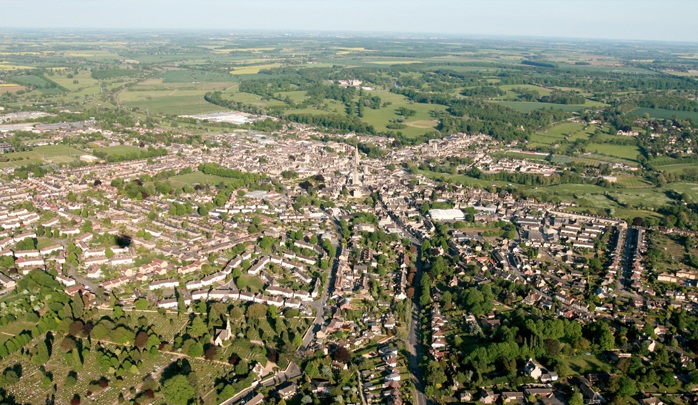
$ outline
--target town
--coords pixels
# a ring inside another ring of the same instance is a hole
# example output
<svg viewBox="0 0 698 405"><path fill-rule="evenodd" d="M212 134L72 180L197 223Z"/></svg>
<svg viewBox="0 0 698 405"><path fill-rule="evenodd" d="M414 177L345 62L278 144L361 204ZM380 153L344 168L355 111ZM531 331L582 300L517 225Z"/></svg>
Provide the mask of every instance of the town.
<svg viewBox="0 0 698 405"><path fill-rule="evenodd" d="M504 158L496 162L482 150L500 148L488 135L460 133L424 144L392 149L394 139L346 134L323 140L324 134L309 125L289 124L271 134L246 131L205 135L206 154L192 144L188 133L168 133L166 142L152 141L166 132L136 126L104 131L95 119L63 125L35 125L47 146L70 143L71 138L88 136L104 148L139 143L144 150L163 150L161 156L112 162L87 153L78 157L85 164L48 171L5 168L0 193L2 293L13 299L2 303L3 330L19 330L0 349L5 362L23 358L20 383L29 378L36 383L12 384L20 375L8 367L3 378L6 391L22 402L60 381L56 402L111 401L153 402L160 391L170 403L177 396L199 397L206 403L254 403L341 397L348 403L421 403L427 398L455 398L459 401L598 404L613 396L638 396L642 387L695 384L689 314L696 310L695 271L686 266L658 271L662 245L679 246L693 253L695 233L664 227L645 227L619 219L569 211L577 203L518 198L504 187L461 186L426 177L411 168L448 157L460 159L463 170L555 173L561 169ZM198 175L194 185L175 186L176 175ZM359 149L390 151L379 157L370 157ZM642 402L655 405L660 401L651 395ZM55 359L59 346L67 355ZM65 364L61 372L50 364Z"/></svg>

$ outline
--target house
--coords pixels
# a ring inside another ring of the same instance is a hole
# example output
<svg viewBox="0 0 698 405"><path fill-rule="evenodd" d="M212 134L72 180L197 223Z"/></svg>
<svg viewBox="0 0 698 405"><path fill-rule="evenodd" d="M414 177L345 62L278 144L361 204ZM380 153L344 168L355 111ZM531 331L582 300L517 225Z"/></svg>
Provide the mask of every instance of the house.
<svg viewBox="0 0 698 405"><path fill-rule="evenodd" d="M655 397L651 397L647 398L643 398L641 401L643 405L664 405L664 404L659 398Z"/></svg>
<svg viewBox="0 0 698 405"><path fill-rule="evenodd" d="M73 279L59 274L55 277L57 281L58 281L65 285L67 287L71 287L75 285L76 283L77 282Z"/></svg>
<svg viewBox="0 0 698 405"><path fill-rule="evenodd" d="M175 279L164 279L166 280L161 280L155 281L149 284L149 287L150 291L151 291L162 288L174 288L178 286L179 282Z"/></svg>
<svg viewBox="0 0 698 405"><path fill-rule="evenodd" d="M544 368L538 363L533 360L534 359L529 359L524 368L525 373L532 378L536 379L540 379L541 382L548 382L557 381L559 377L557 373L553 371L550 371Z"/></svg>
<svg viewBox="0 0 698 405"><path fill-rule="evenodd" d="M0 285L4 288L8 290L13 290L16 286L16 282L12 279L4 274L0 273ZM74 285L75 281L73 280L72 280Z"/></svg>
<svg viewBox="0 0 698 405"><path fill-rule="evenodd" d="M314 394L323 395L329 395L332 384L328 381L314 379L312 380L311 381L311 390Z"/></svg>
<svg viewBox="0 0 698 405"><path fill-rule="evenodd" d="M286 401L294 397L298 393L298 388L296 384L291 382L287 382L279 387L276 392L279 397L280 398ZM654 403L650 405L655 405Z"/></svg>
<svg viewBox="0 0 698 405"><path fill-rule="evenodd" d="M245 404L247 405L258 405L264 403L264 395L260 393L259 393L251 399Z"/></svg>
<svg viewBox="0 0 698 405"><path fill-rule="evenodd" d="M600 393L596 392L591 386L589 381L584 378L580 378L580 383L579 388L583 395L585 404L592 405L600 404L606 402L604 398L602 397Z"/></svg>

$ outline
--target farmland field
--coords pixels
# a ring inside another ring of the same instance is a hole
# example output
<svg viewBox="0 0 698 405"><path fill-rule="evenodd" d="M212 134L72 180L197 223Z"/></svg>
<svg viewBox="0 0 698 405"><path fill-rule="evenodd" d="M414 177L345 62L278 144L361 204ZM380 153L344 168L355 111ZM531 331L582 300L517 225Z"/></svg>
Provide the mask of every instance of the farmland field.
<svg viewBox="0 0 698 405"><path fill-rule="evenodd" d="M656 168L659 170L670 173L681 173L688 169L694 169L698 170L698 163L677 163L679 164L674 164L659 166Z"/></svg>
<svg viewBox="0 0 698 405"><path fill-rule="evenodd" d="M698 112L686 111L679 111L662 109L642 108L637 108L631 112L641 117L645 113L649 113L650 117L655 118L662 118L671 119L674 115L680 119L690 119L694 121L694 122L698 121Z"/></svg>
<svg viewBox="0 0 698 405"><path fill-rule="evenodd" d="M617 175L617 184L623 187L628 188L640 188L653 187L652 183L649 182L641 177L629 175Z"/></svg>
<svg viewBox="0 0 698 405"><path fill-rule="evenodd" d="M637 146L623 145L603 144L599 144L591 143L585 148L589 152L613 156L621 158L635 161L640 152L639 148Z"/></svg>
<svg viewBox="0 0 698 405"><path fill-rule="evenodd" d="M164 79L164 83L180 83L203 82L234 82L236 81L235 77L227 73L209 72L185 69L180 70L169 70L160 75L159 78Z"/></svg>
<svg viewBox="0 0 698 405"><path fill-rule="evenodd" d="M37 76L31 75L25 76L16 76L8 78L8 81L17 82L15 83L21 84L43 86L47 84L47 82L41 78Z"/></svg>
<svg viewBox="0 0 698 405"><path fill-rule="evenodd" d="M215 112L225 110L224 108L213 105L204 100L204 94L211 90L197 89L193 89L181 90L177 88L172 89L148 91L124 91L119 94L119 100L124 104L154 113L175 114L195 114Z"/></svg>
<svg viewBox="0 0 698 405"><path fill-rule="evenodd" d="M569 112L582 110L597 107L589 103L582 105L571 105L559 104L536 102L503 101L497 101L496 103L509 107L519 112L525 113L536 110L553 108Z"/></svg>

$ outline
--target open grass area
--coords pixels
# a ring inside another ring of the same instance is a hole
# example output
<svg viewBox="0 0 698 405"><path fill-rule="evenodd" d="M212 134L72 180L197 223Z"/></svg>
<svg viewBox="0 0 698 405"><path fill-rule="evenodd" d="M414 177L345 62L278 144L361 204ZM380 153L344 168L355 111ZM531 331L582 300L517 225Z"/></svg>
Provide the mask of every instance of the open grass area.
<svg viewBox="0 0 698 405"><path fill-rule="evenodd" d="M45 146L39 146L33 148L33 152L38 154L44 157L48 158L56 156L77 156L84 155L86 152L77 149L66 145L47 145Z"/></svg>
<svg viewBox="0 0 698 405"><path fill-rule="evenodd" d="M216 185L222 182L226 184L232 183L236 179L232 179L213 175L209 175L202 172L197 171L191 173L180 175L174 176L169 179L173 185L178 186L201 184L205 184Z"/></svg>
<svg viewBox="0 0 698 405"><path fill-rule="evenodd" d="M559 104L536 102L503 101L497 101L497 103L511 108L517 111L525 113L536 110L553 108L568 112L577 111L581 111L585 109L595 108L599 107L589 102L583 105L571 105Z"/></svg>
<svg viewBox="0 0 698 405"><path fill-rule="evenodd" d="M89 87L95 86L99 84L98 80L92 78L90 71L85 71L81 70L76 74L73 72L65 71L50 77L51 81L52 80L61 86L72 92ZM67 77L69 73L73 77L71 78Z"/></svg>
<svg viewBox="0 0 698 405"><path fill-rule="evenodd" d="M42 249L51 246L58 244L54 240L45 238L38 238L37 243L37 249Z"/></svg>
<svg viewBox="0 0 698 405"><path fill-rule="evenodd" d="M2 344L6 341L25 330L30 330L36 323L30 323L18 320L7 325L2 327L2 330L0 330L0 344Z"/></svg>
<svg viewBox="0 0 698 405"><path fill-rule="evenodd" d="M27 75L25 76L14 76L7 79L7 81L25 85L45 86L47 82L41 78L37 76L31 75Z"/></svg>
<svg viewBox="0 0 698 405"><path fill-rule="evenodd" d="M698 163L680 163L676 164L672 164L657 167L657 169L668 173L681 173L685 171L685 170L694 169L698 170Z"/></svg>
<svg viewBox="0 0 698 405"><path fill-rule="evenodd" d="M271 69L281 66L278 64L265 64L263 65L258 65L250 66L238 67L231 69L230 73L234 75L241 75L254 74L259 73L260 70Z"/></svg>
<svg viewBox="0 0 698 405"><path fill-rule="evenodd" d="M637 176L629 175L617 175L617 182L616 184L626 188L639 188L654 187L653 184L642 178Z"/></svg>
<svg viewBox="0 0 698 405"><path fill-rule="evenodd" d="M607 155L630 160L635 161L640 152L639 148L637 146L627 145L599 144L595 143L591 143L586 147L586 151L599 154Z"/></svg>
<svg viewBox="0 0 698 405"><path fill-rule="evenodd" d="M261 281L257 276L247 275L244 274L239 278L244 279L247 285L247 289L251 292L256 293L262 290L264 286L263 285Z"/></svg>
<svg viewBox="0 0 698 405"><path fill-rule="evenodd" d="M604 362L597 357L592 355L587 356L585 355L579 355L581 356L568 357L561 360L576 374L580 374L595 373L600 372L604 370Z"/></svg>
<svg viewBox="0 0 698 405"><path fill-rule="evenodd" d="M7 159L7 161L0 162L0 168L15 167L24 166L32 164L42 164L45 162L36 153L32 152L14 152L1 155L3 160Z"/></svg>
<svg viewBox="0 0 698 405"><path fill-rule="evenodd" d="M514 90L516 89L523 89L537 91L541 96L548 95L552 92L550 90L539 86L529 85L502 85L497 87L508 92L508 93L504 96L508 98L513 97L517 97L519 93Z"/></svg>
<svg viewBox="0 0 698 405"><path fill-rule="evenodd" d="M114 146L99 148L95 149L95 151L103 152L108 154L117 155L124 155L132 153L139 153L143 151L143 149L134 146L128 145L120 145L118 146Z"/></svg>
<svg viewBox="0 0 698 405"><path fill-rule="evenodd" d="M662 109L642 108L637 108L631 112L641 117L647 112L651 118L660 118L671 119L674 115L679 119L690 119L694 121L698 121L698 112L686 111L679 111Z"/></svg>
<svg viewBox="0 0 698 405"><path fill-rule="evenodd" d="M225 111L226 109L209 103L204 100L205 93L213 89L207 89L202 83L199 88L193 87L185 89L181 89L176 87L150 90L138 91L138 87L119 93L119 101L131 107L137 108L143 111L147 110L151 113L178 114L195 114Z"/></svg>
<svg viewBox="0 0 698 405"><path fill-rule="evenodd" d="M235 77L227 73L217 72L211 72L187 69L181 69L177 70L168 70L158 77L164 80L165 83L180 83L203 82L234 82L236 81Z"/></svg>

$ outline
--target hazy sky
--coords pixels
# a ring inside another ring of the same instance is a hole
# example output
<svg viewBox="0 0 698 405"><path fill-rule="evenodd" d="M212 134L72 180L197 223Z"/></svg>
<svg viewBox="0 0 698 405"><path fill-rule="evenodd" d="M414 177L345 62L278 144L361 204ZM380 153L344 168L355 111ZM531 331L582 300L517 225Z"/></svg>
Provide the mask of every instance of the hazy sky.
<svg viewBox="0 0 698 405"><path fill-rule="evenodd" d="M390 32L496 36L523 36L577 38L598 38L698 42L698 1L694 0L571 0L421 0L117 0L0 0L0 28L43 28L198 29L246 30Z"/></svg>

